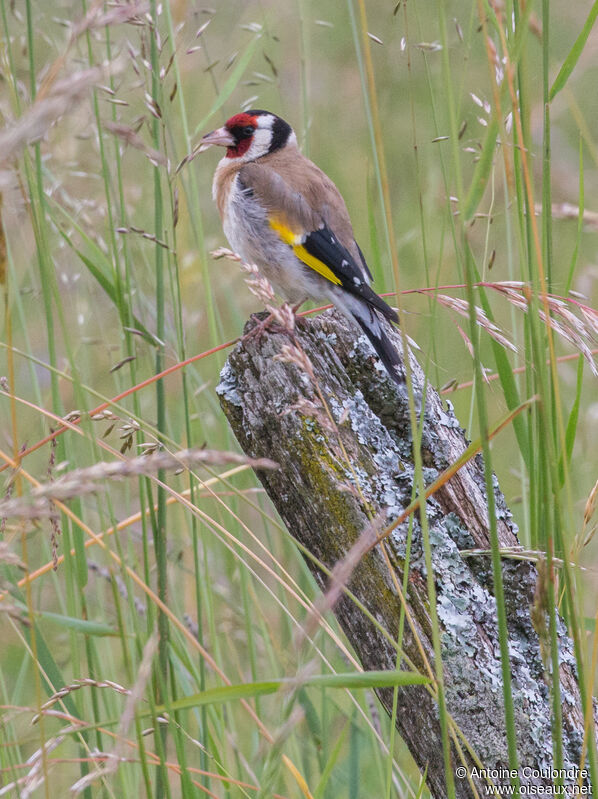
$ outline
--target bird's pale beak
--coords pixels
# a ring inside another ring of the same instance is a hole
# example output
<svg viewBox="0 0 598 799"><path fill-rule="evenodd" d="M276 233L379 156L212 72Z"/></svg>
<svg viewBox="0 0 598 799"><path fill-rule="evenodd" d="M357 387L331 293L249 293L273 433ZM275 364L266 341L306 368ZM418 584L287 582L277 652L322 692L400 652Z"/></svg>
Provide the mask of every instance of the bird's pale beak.
<svg viewBox="0 0 598 799"><path fill-rule="evenodd" d="M236 144L236 141L233 135L224 126L211 132L202 137L201 144L207 146L216 145L228 147Z"/></svg>

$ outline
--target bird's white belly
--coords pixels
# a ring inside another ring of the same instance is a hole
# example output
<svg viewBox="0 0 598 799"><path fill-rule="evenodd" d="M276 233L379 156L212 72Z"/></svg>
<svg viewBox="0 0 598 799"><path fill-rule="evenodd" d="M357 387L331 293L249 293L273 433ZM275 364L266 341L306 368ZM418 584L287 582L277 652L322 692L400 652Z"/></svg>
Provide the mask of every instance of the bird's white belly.
<svg viewBox="0 0 598 799"><path fill-rule="evenodd" d="M223 229L231 247L245 262L257 265L260 271L272 284L275 291L288 301L294 304L302 301L308 297L325 295L326 281L303 264L294 254L291 247L280 238L277 232L270 227L266 210L252 197L243 194L235 180L229 194L226 212L223 221Z"/></svg>

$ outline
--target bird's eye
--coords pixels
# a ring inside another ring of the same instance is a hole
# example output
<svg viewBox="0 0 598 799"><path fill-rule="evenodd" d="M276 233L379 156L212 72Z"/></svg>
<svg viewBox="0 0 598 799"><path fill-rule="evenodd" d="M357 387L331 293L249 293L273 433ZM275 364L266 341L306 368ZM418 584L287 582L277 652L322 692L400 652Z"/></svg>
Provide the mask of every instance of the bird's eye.
<svg viewBox="0 0 598 799"><path fill-rule="evenodd" d="M250 125L243 127L241 131L244 137L248 137L252 135L255 131L255 127Z"/></svg>

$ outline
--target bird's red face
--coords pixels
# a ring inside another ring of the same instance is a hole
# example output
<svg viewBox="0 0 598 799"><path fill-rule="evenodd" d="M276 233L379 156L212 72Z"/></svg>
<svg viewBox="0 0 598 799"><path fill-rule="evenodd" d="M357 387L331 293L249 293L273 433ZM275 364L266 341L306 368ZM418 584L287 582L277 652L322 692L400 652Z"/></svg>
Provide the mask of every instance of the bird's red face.
<svg viewBox="0 0 598 799"><path fill-rule="evenodd" d="M226 158L238 158L244 156L250 148L254 140L254 135L258 125L258 117L249 113L239 113L230 118L222 128L213 131L203 137L202 142L208 145L214 144L227 147Z"/></svg>
<svg viewBox="0 0 598 799"><path fill-rule="evenodd" d="M232 158L241 157L249 150L254 139L254 135L258 125L258 118L248 113L239 113L230 118L225 124L225 129L231 133L235 140L235 145L227 147L227 157Z"/></svg>

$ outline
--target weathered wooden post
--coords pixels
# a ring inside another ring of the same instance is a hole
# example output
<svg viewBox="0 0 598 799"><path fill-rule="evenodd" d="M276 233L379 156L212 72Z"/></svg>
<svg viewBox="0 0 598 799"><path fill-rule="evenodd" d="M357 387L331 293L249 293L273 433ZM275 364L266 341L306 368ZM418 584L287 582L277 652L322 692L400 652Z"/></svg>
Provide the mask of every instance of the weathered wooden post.
<svg viewBox="0 0 598 799"><path fill-rule="evenodd" d="M269 457L283 468L257 474L291 534L330 569L343 558L371 521L372 513L386 525L412 500L414 467L406 387L396 386L374 362L368 343L337 312L326 312L317 318L298 322L294 336L313 366L313 379L294 363L275 358L291 340L285 331L245 338L231 354L223 370L218 390L222 407L244 452L254 458ZM454 768L462 765L458 751L463 751L468 767L508 768L497 623L490 559L486 555L464 556L462 550L489 549L486 492L480 457L468 462L427 503L448 710L452 721ZM537 576L533 563L505 557L503 562L519 765L539 772L552 764L550 695L537 636L530 616ZM435 797L445 799L446 790L438 711L435 700L425 687L416 686L400 690L396 725L421 768L427 768L427 782ZM421 451L428 484L461 455L468 444L454 415L431 386L424 387L424 374L412 354L410 360L418 406L425 396ZM403 659L425 673L425 661L434 662L425 565L419 520L413 519L407 602L412 623L404 626ZM355 567L348 586L392 638L396 640L402 603L380 547L369 552ZM397 650L345 594L333 610L366 670L396 668ZM571 643L561 623L559 637L565 767L574 768L579 763L583 734L583 718ZM402 585L408 532L406 521L387 540L392 570ZM495 489L499 538L502 547L518 546L517 532L498 485ZM483 796L484 778L456 779L457 797ZM553 784L547 774L531 774L521 782ZM392 690L380 689L379 698L388 711L392 704ZM308 560L318 582L324 590L327 578Z"/></svg>

